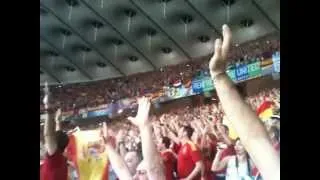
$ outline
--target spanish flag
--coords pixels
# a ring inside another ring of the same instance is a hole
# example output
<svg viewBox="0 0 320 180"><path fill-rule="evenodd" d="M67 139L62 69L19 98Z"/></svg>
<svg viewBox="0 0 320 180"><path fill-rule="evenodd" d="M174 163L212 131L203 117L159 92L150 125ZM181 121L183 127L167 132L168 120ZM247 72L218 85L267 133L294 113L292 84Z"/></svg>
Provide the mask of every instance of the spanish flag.
<svg viewBox="0 0 320 180"><path fill-rule="evenodd" d="M69 143L67 149L67 155L69 160L75 164L78 174L80 180L108 180L108 161L106 152L103 143L100 138L100 130L89 130L87 131L78 131L72 134L70 137Z"/></svg>
<svg viewBox="0 0 320 180"><path fill-rule="evenodd" d="M270 118L273 114L273 102L269 101L265 101L258 107L257 112L257 113L260 119L264 122Z"/></svg>

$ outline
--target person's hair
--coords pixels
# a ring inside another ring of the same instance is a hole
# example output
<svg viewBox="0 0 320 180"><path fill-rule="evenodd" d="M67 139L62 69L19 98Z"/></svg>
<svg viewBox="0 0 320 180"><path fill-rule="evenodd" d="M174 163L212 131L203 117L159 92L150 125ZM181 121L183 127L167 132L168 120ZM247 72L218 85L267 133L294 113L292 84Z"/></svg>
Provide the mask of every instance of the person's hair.
<svg viewBox="0 0 320 180"><path fill-rule="evenodd" d="M250 161L250 157L248 153L249 152L245 152L247 164L247 168L248 172L247 172L248 174L246 175L251 176L252 173ZM238 158L239 157L235 156L235 162L237 170L238 173L239 162ZM238 138L236 138L235 142L240 141L240 140L239 136Z"/></svg>
<svg viewBox="0 0 320 180"><path fill-rule="evenodd" d="M136 152L138 156L140 162L143 158L142 147L142 143L140 142L138 143L137 144L137 151Z"/></svg>
<svg viewBox="0 0 320 180"><path fill-rule="evenodd" d="M229 132L229 127L228 126L223 124L222 126L226 129L227 132Z"/></svg>
<svg viewBox="0 0 320 180"><path fill-rule="evenodd" d="M57 148L62 152L64 151L67 146L69 142L69 138L67 134L64 132L60 130L58 131L56 131L56 132Z"/></svg>
<svg viewBox="0 0 320 180"><path fill-rule="evenodd" d="M189 139L192 137L194 130L191 126L187 125L188 126L183 126L184 130L185 132L186 130L187 136Z"/></svg>
<svg viewBox="0 0 320 180"><path fill-rule="evenodd" d="M279 140L280 136L279 130L275 127L273 126L271 126L269 130L269 133L274 133L275 139Z"/></svg>
<svg viewBox="0 0 320 180"><path fill-rule="evenodd" d="M163 138L162 136L162 143L166 146L164 147L168 149L169 148L170 148L171 141L168 137L164 136Z"/></svg>

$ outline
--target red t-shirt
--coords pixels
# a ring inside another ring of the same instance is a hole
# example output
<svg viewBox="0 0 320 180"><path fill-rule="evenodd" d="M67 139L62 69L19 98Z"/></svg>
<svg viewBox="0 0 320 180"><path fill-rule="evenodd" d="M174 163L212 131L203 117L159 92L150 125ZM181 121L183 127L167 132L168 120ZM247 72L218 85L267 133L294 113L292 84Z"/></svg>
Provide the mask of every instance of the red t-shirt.
<svg viewBox="0 0 320 180"><path fill-rule="evenodd" d="M67 180L68 178L68 174L67 159L62 155L64 154L58 151L56 152L52 156L46 155L46 156L40 170L40 180Z"/></svg>
<svg viewBox="0 0 320 180"><path fill-rule="evenodd" d="M195 167L196 162L202 160L201 154L198 147L192 142L190 141L181 146L181 147L178 154L177 171L179 179L180 178L185 178L192 172ZM199 176L194 180L200 179L201 175L199 173Z"/></svg>
<svg viewBox="0 0 320 180"><path fill-rule="evenodd" d="M161 156L163 160L165 168L166 180L172 180L174 179L173 175L175 171L176 163L177 160L174 155L172 151L173 150L167 150L162 152L161 151Z"/></svg>

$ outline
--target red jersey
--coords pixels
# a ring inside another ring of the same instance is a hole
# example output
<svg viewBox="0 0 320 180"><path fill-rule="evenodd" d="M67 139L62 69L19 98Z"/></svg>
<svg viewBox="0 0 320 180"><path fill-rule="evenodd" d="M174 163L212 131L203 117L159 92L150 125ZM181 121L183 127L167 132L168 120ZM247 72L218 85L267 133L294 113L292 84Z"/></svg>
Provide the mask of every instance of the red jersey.
<svg viewBox="0 0 320 180"><path fill-rule="evenodd" d="M63 153L56 151L52 156L46 155L46 156L40 170L40 180L67 180L68 178L68 173L67 160L63 155Z"/></svg>
<svg viewBox="0 0 320 180"><path fill-rule="evenodd" d="M198 161L202 160L200 151L199 150L199 149L193 142L189 141L181 146L181 147L178 154L177 171L179 179L180 178L185 178L192 172L195 167L195 165ZM196 177L195 180L200 179L200 173L197 179Z"/></svg>
<svg viewBox="0 0 320 180"><path fill-rule="evenodd" d="M177 159L176 158L173 153L172 150L166 150L162 152L161 151L161 156L163 160L165 168L165 170L166 180L172 180L174 179L174 175L176 164Z"/></svg>

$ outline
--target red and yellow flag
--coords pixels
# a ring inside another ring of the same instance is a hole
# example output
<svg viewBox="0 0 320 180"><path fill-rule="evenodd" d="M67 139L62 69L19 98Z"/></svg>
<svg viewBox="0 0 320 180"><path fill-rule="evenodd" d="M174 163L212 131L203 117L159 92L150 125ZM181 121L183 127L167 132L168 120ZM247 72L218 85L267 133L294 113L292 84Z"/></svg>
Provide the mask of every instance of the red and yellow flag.
<svg viewBox="0 0 320 180"><path fill-rule="evenodd" d="M261 120L264 122L270 118L273 114L273 102L269 101L265 101L258 107L257 112L257 113Z"/></svg>
<svg viewBox="0 0 320 180"><path fill-rule="evenodd" d="M68 159L74 163L78 172L79 180L108 180L108 161L106 152L102 141L100 137L100 130L89 130L87 131L78 131L72 134L70 138L67 151L68 155Z"/></svg>

